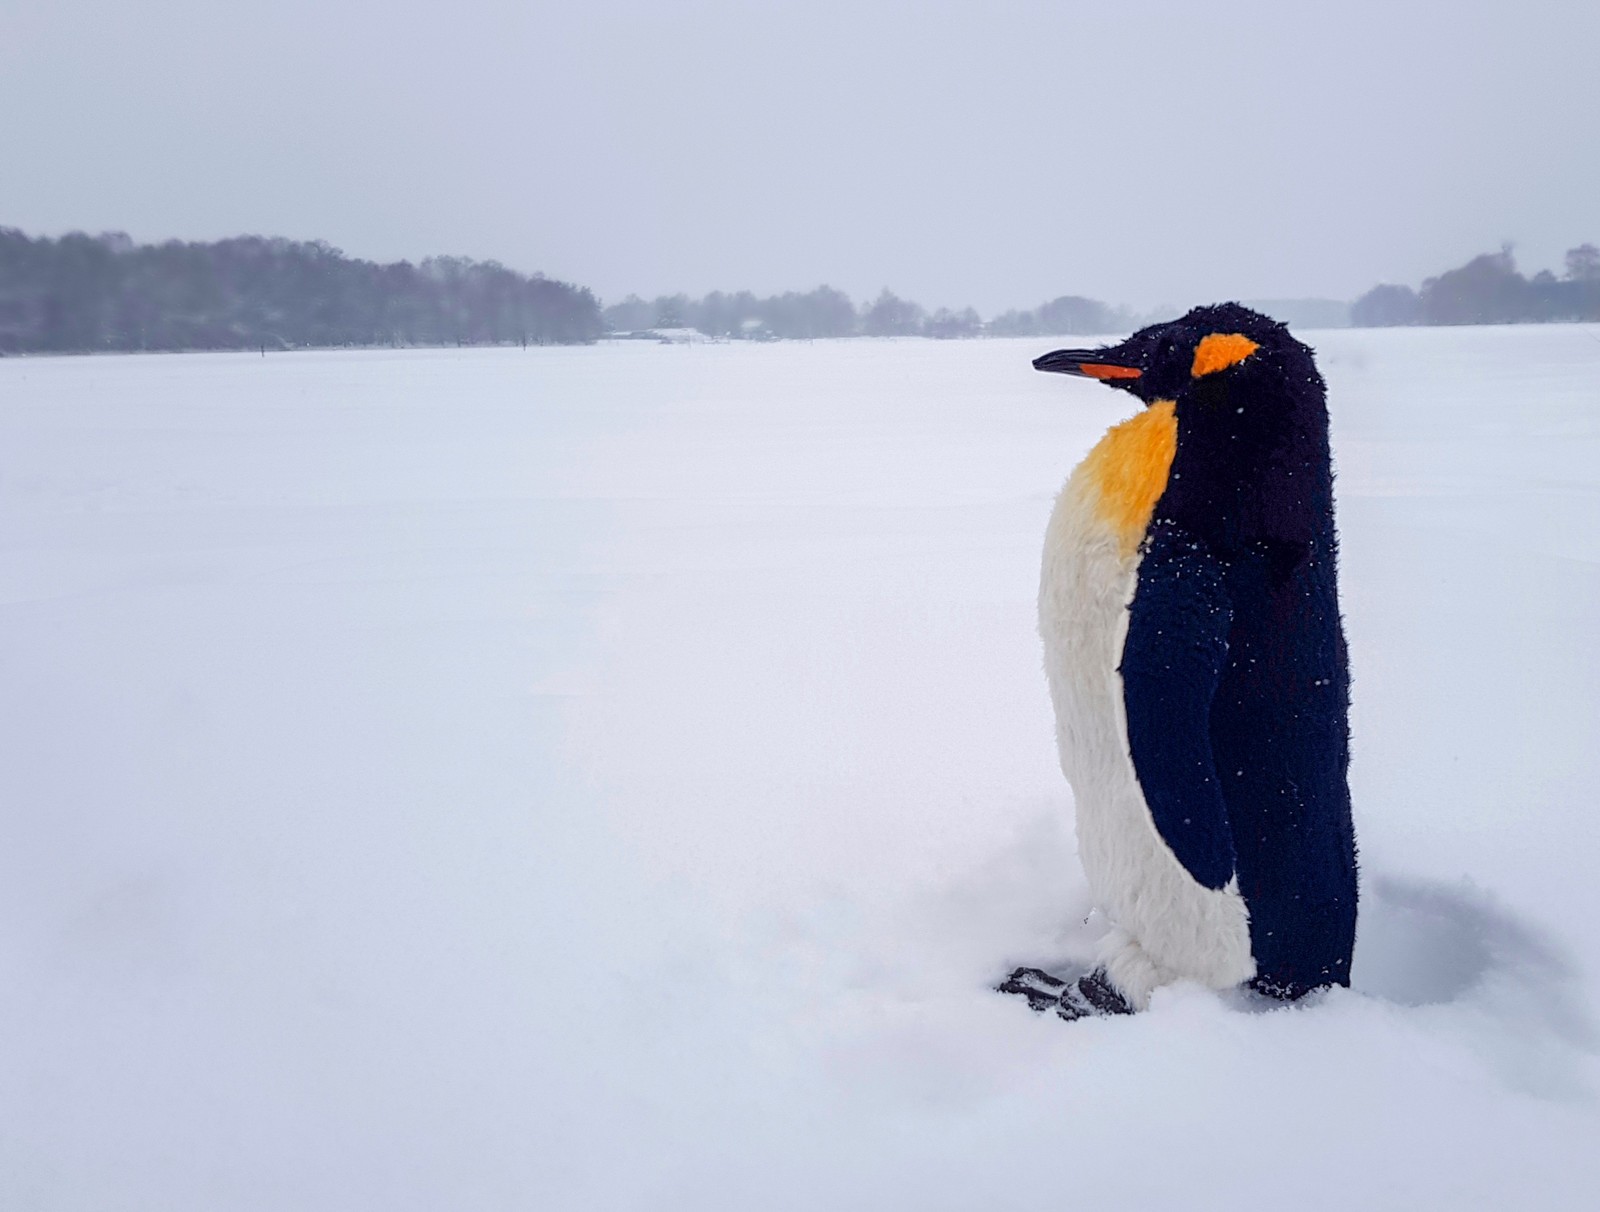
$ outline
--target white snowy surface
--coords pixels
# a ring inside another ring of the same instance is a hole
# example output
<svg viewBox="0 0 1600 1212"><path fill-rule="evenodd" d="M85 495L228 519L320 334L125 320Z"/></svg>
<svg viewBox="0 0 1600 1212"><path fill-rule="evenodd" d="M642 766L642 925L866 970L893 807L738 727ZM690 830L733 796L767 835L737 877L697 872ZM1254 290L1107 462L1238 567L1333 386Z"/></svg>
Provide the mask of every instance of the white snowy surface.
<svg viewBox="0 0 1600 1212"><path fill-rule="evenodd" d="M1070 467L1132 400L1028 368L1049 341L879 342L0 360L0 1209L14 1210L971 1209L992 1207L1594 1209L1600 1187L1600 328L1530 328L1310 333L1331 386L1355 694L1353 780L1366 883L1355 989L1269 1012L1189 986L1162 991L1146 1016L1066 1024L986 988L1013 965L1080 956L1092 935L1033 627L1038 548L1050 500Z"/></svg>

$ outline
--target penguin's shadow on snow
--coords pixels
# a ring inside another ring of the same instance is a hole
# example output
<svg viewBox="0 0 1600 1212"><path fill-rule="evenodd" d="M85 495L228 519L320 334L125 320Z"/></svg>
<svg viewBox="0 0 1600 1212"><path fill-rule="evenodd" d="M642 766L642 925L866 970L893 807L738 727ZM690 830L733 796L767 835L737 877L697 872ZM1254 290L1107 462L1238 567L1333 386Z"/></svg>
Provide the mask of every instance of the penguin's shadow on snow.
<svg viewBox="0 0 1600 1212"><path fill-rule="evenodd" d="M1518 920L1487 893L1465 881L1453 884L1389 876L1374 879L1364 890L1352 971L1352 987L1360 993L1411 1008L1456 1002L1498 977L1511 977L1544 1006L1575 1001L1575 976L1556 948L1533 927Z"/></svg>
<svg viewBox="0 0 1600 1212"><path fill-rule="evenodd" d="M1395 876L1375 877L1365 884L1352 971L1352 988L1357 994L1427 1013L1427 1008L1470 1004L1481 1030L1473 1030L1476 1045L1509 1084L1530 1093L1555 1097L1589 1094L1573 1062L1573 1053L1593 1055L1600 1047L1600 1037L1583 996L1581 980L1558 946L1533 925L1519 919L1486 892L1468 882L1442 883Z"/></svg>

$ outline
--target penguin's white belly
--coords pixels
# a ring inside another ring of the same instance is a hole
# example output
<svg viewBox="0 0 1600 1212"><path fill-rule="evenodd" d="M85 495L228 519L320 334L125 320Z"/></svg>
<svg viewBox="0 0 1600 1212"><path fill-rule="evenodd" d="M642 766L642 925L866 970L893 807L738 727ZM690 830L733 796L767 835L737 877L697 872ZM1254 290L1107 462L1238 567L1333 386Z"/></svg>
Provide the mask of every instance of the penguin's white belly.
<svg viewBox="0 0 1600 1212"><path fill-rule="evenodd" d="M1129 749L1120 663L1140 554L1129 527L1136 520L1140 536L1148 521L1107 500L1108 483L1102 451L1125 430L1150 427L1142 416L1114 430L1072 475L1057 501L1046 534L1040 594L1040 624L1062 768L1074 791L1080 858L1095 898L1113 925L1100 958L1114 982L1136 1006L1143 1007L1152 988L1178 978L1194 979L1218 988L1230 987L1254 976L1246 909L1235 879L1218 891L1194 881L1159 834L1140 787ZM1152 507L1160 487L1147 491ZM1162 486L1171 457L1160 469ZM1121 492L1127 485L1113 482L1108 487Z"/></svg>

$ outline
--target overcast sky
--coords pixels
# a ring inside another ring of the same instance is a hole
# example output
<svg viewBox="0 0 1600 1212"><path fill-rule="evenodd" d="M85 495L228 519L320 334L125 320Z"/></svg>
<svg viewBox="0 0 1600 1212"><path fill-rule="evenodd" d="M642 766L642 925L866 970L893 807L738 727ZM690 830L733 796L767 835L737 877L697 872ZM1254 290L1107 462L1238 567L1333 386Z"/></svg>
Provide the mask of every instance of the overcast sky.
<svg viewBox="0 0 1600 1212"><path fill-rule="evenodd" d="M355 256L386 260L455 252L580 282L603 296L750 288L762 293L829 283L861 298L886 285L929 306L973 304L986 314L1071 292L1148 306L1241 297L1355 296L1377 281L1415 282L1512 239L1524 269L1558 268L1565 248L1600 239L1600 3L1590 0L1094 3L726 3L295 0L250 6L203 0L0 0L0 223L38 234L123 229L141 241L254 233L325 239Z"/></svg>

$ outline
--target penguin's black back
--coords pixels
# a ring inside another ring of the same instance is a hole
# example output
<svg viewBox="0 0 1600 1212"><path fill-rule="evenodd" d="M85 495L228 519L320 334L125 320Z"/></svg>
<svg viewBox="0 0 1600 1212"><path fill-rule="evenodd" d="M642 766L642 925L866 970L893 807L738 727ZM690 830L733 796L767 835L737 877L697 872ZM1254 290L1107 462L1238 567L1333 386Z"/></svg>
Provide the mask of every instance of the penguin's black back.
<svg viewBox="0 0 1600 1212"><path fill-rule="evenodd" d="M1263 341L1248 374L1212 376L1192 383L1178 399L1176 450L1166 488L1156 505L1144 544L1125 648L1125 663L1148 636L1185 629L1192 646L1211 646L1220 669L1209 711L1210 754L1175 740L1167 703L1127 683L1129 745L1142 782L1174 764L1211 762L1227 807L1226 836L1194 836L1191 855L1179 855L1202 882L1218 887L1234 869L1247 906L1259 988L1289 997L1326 984L1348 984L1356 923L1357 869L1347 778L1349 674L1335 578L1337 553L1325 389L1309 350L1276 325L1275 339ZM1187 820L1158 822L1164 835L1183 837Z"/></svg>

